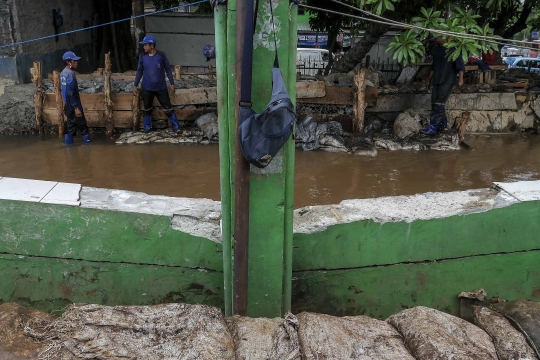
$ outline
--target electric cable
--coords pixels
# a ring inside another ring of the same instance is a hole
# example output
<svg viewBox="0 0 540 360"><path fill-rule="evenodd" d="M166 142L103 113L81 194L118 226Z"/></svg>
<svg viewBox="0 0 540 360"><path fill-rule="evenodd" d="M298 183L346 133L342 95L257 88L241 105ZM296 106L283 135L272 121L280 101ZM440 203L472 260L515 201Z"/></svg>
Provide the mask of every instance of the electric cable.
<svg viewBox="0 0 540 360"><path fill-rule="evenodd" d="M352 9L373 17L393 23L402 26L407 27L411 27L422 30L427 31L439 33L445 32L449 34L456 35L464 35L461 33L459 33L441 30L430 29L397 21L395 21L373 13L342 2L337 0L329 0L333 2ZM466 34L483 40L487 40L506 41L516 43L523 43L531 45L537 45L540 43L529 41L523 41L519 40L507 39L491 36L487 36L475 34Z"/></svg>
<svg viewBox="0 0 540 360"><path fill-rule="evenodd" d="M200 4L208 0L201 0L196 2L188 4L184 4L166 9L159 10L151 13L134 16L128 18L117 20L111 22L100 24L78 29L57 34L42 37L23 41L18 42L0 46L0 49L17 46L24 44L43 40L69 34L80 32L104 26L106 26L139 18L143 17L150 16L165 12L170 11L181 8Z"/></svg>
<svg viewBox="0 0 540 360"><path fill-rule="evenodd" d="M493 38L499 41L489 40L486 39L493 39L489 37L482 37L477 35L469 34L457 33L440 30L429 29L414 25L402 23L388 19L384 18L383 17L384 21L380 20L373 19L340 12L328 9L320 8L306 5L302 4L297 5L299 6L316 11L322 12L326 12L352 18L380 24L385 25L393 25L408 29L413 28L445 35L457 37L462 38L472 38L476 40L488 41L496 44L503 45L510 45L507 43L503 43L499 40L514 41L500 38ZM514 47L519 48L533 50L538 50L537 48L527 47L517 45Z"/></svg>

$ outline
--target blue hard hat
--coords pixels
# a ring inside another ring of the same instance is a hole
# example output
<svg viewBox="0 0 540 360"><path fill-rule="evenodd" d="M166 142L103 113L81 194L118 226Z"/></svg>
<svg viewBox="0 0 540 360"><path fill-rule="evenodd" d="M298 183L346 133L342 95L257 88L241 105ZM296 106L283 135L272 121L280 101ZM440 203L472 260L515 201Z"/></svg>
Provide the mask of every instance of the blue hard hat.
<svg viewBox="0 0 540 360"><path fill-rule="evenodd" d="M75 60L77 61L81 59L81 58L76 55L75 54L74 52L70 51L69 51L65 53L64 54L62 58L62 59L66 61L67 60Z"/></svg>
<svg viewBox="0 0 540 360"><path fill-rule="evenodd" d="M139 43L143 45L146 44L156 44L156 40L153 36L149 35L148 35L144 37L143 41L142 41Z"/></svg>

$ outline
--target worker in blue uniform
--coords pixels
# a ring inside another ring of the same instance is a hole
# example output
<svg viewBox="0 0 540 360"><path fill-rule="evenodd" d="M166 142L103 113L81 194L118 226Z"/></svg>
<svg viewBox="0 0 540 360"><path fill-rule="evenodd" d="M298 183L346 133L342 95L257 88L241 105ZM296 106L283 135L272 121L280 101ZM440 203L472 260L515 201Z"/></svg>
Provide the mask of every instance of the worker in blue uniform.
<svg viewBox="0 0 540 360"><path fill-rule="evenodd" d="M463 86L464 80L464 62L460 55L455 61L451 61L448 57L448 52L444 44L448 41L440 36L436 38L432 36L431 39L435 40L436 44L433 50L433 59L432 68L428 80L428 88L433 85L431 100L430 126L420 132L429 135L433 135L446 129L448 121L446 115L445 105L452 92L453 89L457 82L459 87Z"/></svg>
<svg viewBox="0 0 540 360"><path fill-rule="evenodd" d="M89 143L90 139L89 132L84 114L83 108L81 102L76 76L74 70L77 69L80 58L71 51L67 51L62 57L66 65L60 76L62 97L64 102L64 113L67 119L67 128L68 132L65 136L64 140L66 145L69 145L73 143L73 138L79 129L82 135L84 143Z"/></svg>
<svg viewBox="0 0 540 360"><path fill-rule="evenodd" d="M153 101L156 96L163 109L171 123L174 131L177 132L180 128L179 123L170 100L169 94L165 77L165 72L170 82L170 89L174 94L174 79L169 61L166 54L156 49L156 40L152 35L147 35L140 44L142 44L145 53L139 57L138 67L134 83L133 93L137 94L137 88L142 77L142 96L144 108L143 113L143 124L145 133L151 131L152 126L151 115L153 108Z"/></svg>

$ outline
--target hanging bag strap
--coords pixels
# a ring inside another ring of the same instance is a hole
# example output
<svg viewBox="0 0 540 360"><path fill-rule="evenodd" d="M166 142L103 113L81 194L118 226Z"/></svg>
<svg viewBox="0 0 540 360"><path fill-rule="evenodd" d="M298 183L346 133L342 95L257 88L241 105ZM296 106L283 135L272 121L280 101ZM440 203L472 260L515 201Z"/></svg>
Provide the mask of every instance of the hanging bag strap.
<svg viewBox="0 0 540 360"><path fill-rule="evenodd" d="M251 100L252 82L253 45L254 29L255 22L254 17L254 0L247 0L247 6L245 23L244 42L243 49L242 70L240 100L240 108L251 108L252 104Z"/></svg>
<svg viewBox="0 0 540 360"><path fill-rule="evenodd" d="M251 95L252 87L253 41L257 15L257 11L254 11L254 0L248 0L246 14L243 52L242 67L241 89L240 96L240 107L248 108L252 107ZM279 68L279 64L276 29L275 27L272 0L269 1L275 49L275 55L274 68ZM259 6L259 0L257 0L257 10Z"/></svg>
<svg viewBox="0 0 540 360"><path fill-rule="evenodd" d="M275 55L274 68L279 68L278 50L277 43L277 38L275 25L274 20L273 7L272 0L269 0L270 4L271 19L273 32L274 37L275 51Z"/></svg>

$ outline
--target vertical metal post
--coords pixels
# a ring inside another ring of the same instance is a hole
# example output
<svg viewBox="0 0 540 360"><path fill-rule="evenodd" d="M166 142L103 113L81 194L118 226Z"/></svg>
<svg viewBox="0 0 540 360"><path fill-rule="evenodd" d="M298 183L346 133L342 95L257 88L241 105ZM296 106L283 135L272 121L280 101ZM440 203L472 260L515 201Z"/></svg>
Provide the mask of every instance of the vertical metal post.
<svg viewBox="0 0 540 360"><path fill-rule="evenodd" d="M234 227L234 314L237 315L247 316L248 296L248 257L249 235L249 212L250 166L243 156L237 136L235 137L235 203L234 212L235 216ZM247 0L237 0L236 7L236 74L235 129L236 136L239 124L239 108L243 60L244 32L247 7Z"/></svg>
<svg viewBox="0 0 540 360"><path fill-rule="evenodd" d="M238 107L237 91L240 84L241 74L242 44L237 43L243 40L242 32L244 20L245 0L228 0L226 7L219 4L215 11L218 89L218 109L220 125L220 148L224 266L225 312L227 316L234 314L246 314L252 317L274 317L282 315L290 309L292 273L292 229L294 174L294 142L292 138L266 169L250 169L236 147L236 122ZM257 68L252 81L253 94L252 99L254 111L263 111L271 97L272 84L271 71L273 67L274 51L273 31L269 35L267 30L272 26L270 6L270 0L259 0L253 62ZM273 0L279 57L282 71L291 98L295 100L296 24L297 6L277 0ZM247 235L243 230L248 218L250 227ZM247 210L246 205L247 192L250 196ZM242 241L249 236L249 244ZM228 15L219 14L224 9ZM249 264L246 258L249 252Z"/></svg>

